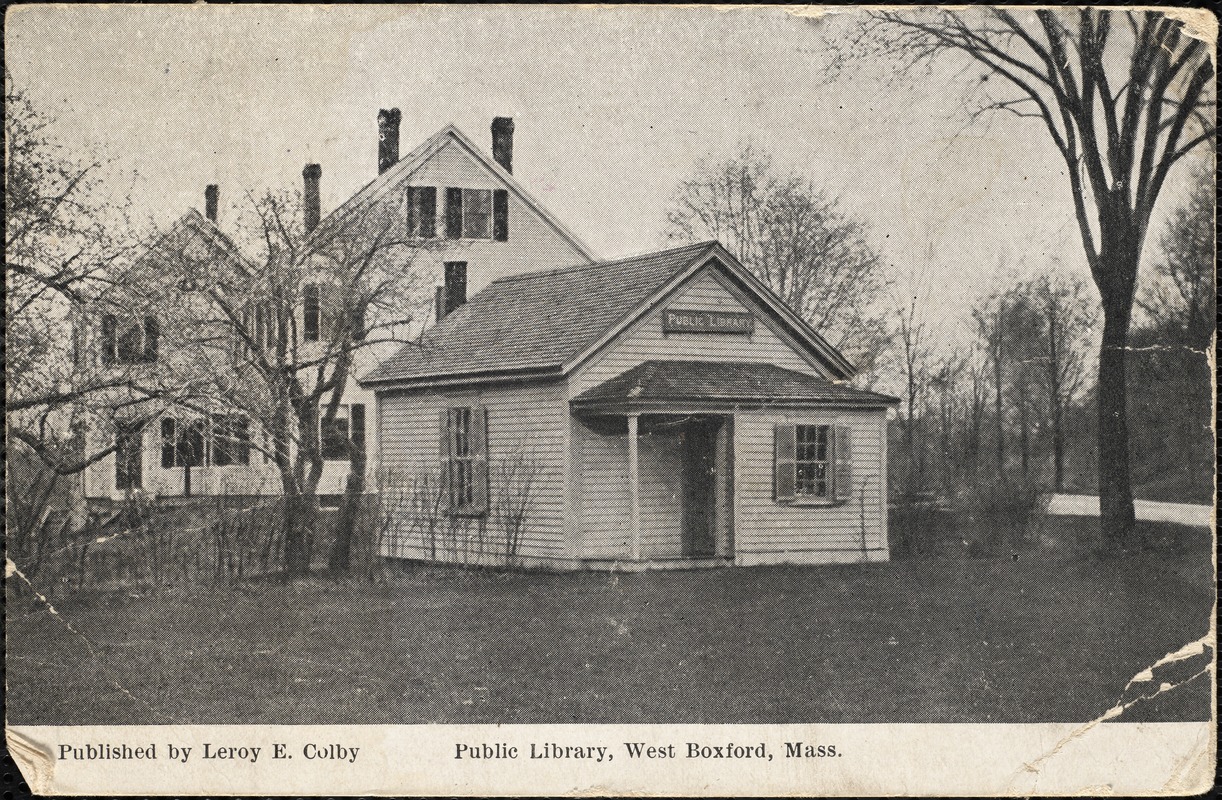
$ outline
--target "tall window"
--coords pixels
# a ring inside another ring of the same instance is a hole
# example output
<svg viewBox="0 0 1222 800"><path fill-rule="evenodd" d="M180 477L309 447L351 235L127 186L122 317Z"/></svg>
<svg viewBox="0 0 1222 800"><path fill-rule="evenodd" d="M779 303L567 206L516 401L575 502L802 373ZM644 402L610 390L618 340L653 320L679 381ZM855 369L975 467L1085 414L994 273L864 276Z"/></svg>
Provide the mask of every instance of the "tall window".
<svg viewBox="0 0 1222 800"><path fill-rule="evenodd" d="M775 498L782 502L801 502L826 503L851 500L853 489L852 464L852 434L850 426L821 424L783 424L775 426L774 485Z"/></svg>
<svg viewBox="0 0 1222 800"><path fill-rule="evenodd" d="M447 316L466 302L467 288L467 261L450 261L444 263L444 297L445 301L444 314Z"/></svg>
<svg viewBox="0 0 1222 800"><path fill-rule="evenodd" d="M143 467L142 450L142 423L131 421L117 422L115 461L115 488L119 490L136 489L141 488Z"/></svg>
<svg viewBox="0 0 1222 800"><path fill-rule="evenodd" d="M488 511L488 477L486 443L486 416L483 408L448 408L441 412L441 438L442 478L444 499L451 514L477 516Z"/></svg>
<svg viewBox="0 0 1222 800"><path fill-rule="evenodd" d="M490 190L472 189L463 189L463 238L476 239L490 239L492 235L492 203Z"/></svg>
<svg viewBox="0 0 1222 800"><path fill-rule="evenodd" d="M320 287L316 284L306 284L303 288L303 337L305 341L318 341L320 337L321 319L321 306Z"/></svg>
<svg viewBox="0 0 1222 800"><path fill-rule="evenodd" d="M215 415L212 419L212 438L211 461L215 466L248 465L250 454L249 424L247 419L240 415Z"/></svg>
<svg viewBox="0 0 1222 800"><path fill-rule="evenodd" d="M323 459L331 461L348 461L352 456L352 449L358 447L363 450L365 443L365 408L363 404L340 405L334 419L329 423L320 419L320 442Z"/></svg>
<svg viewBox="0 0 1222 800"><path fill-rule="evenodd" d="M102 317L101 354L103 364L153 362L157 361L159 348L159 322L155 316L148 316L134 321L128 320L120 320L114 315L107 314Z"/></svg>
<svg viewBox="0 0 1222 800"><path fill-rule="evenodd" d="M198 419L181 422L169 416L161 419L161 464L162 468L183 467L196 467L204 465L207 460L206 424L204 420Z"/></svg>
<svg viewBox="0 0 1222 800"><path fill-rule="evenodd" d="M409 187L407 196L408 204L408 233L410 237L433 238L436 234L436 209L437 191L436 187Z"/></svg>
<svg viewBox="0 0 1222 800"><path fill-rule="evenodd" d="M829 443L830 426L824 425L796 425L795 494L799 496L825 499L829 497L830 478L829 461L830 450Z"/></svg>

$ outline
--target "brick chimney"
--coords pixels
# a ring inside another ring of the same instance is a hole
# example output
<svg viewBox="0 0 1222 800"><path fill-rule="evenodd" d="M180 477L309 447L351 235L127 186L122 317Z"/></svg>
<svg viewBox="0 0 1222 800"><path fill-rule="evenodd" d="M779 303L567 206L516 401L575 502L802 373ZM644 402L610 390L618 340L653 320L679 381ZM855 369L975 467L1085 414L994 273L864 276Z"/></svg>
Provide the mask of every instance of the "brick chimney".
<svg viewBox="0 0 1222 800"><path fill-rule="evenodd" d="M207 185L205 191L205 215L208 220L215 224L217 223L218 215L219 193L219 186L214 185Z"/></svg>
<svg viewBox="0 0 1222 800"><path fill-rule="evenodd" d="M512 118L506 117L494 117L491 127L493 159L508 172L512 172L514 122Z"/></svg>
<svg viewBox="0 0 1222 800"><path fill-rule="evenodd" d="M393 108L389 110L380 109L377 116L378 130L378 167L379 175L385 172L397 163L399 159L399 129L401 117L399 109Z"/></svg>
<svg viewBox="0 0 1222 800"><path fill-rule="evenodd" d="M304 223L306 231L311 232L316 228L320 220L320 194L319 189L321 173L321 168L319 164L307 164L303 170L303 183Z"/></svg>

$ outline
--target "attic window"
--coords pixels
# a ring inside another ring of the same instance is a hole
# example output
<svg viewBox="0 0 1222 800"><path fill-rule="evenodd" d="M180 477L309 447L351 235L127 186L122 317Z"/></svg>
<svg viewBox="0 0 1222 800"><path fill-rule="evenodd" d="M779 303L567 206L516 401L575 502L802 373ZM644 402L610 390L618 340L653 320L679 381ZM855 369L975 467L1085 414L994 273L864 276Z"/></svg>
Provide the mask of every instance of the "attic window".
<svg viewBox="0 0 1222 800"><path fill-rule="evenodd" d="M493 239L497 241L507 241L509 236L508 221L508 191L503 189L491 190L484 189L446 188L446 237L450 239Z"/></svg>

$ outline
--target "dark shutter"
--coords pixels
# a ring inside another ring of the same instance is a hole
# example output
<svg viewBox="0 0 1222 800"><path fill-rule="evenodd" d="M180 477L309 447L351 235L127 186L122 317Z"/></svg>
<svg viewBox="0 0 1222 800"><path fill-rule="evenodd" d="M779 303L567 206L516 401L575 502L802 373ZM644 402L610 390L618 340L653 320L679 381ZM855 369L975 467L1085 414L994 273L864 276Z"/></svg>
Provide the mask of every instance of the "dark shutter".
<svg viewBox="0 0 1222 800"><path fill-rule="evenodd" d="M493 190L493 238L497 241L508 241L509 236L508 217L508 190Z"/></svg>
<svg viewBox="0 0 1222 800"><path fill-rule="evenodd" d="M485 408L472 408L470 414L470 427L469 434L471 461L472 498L470 511L474 514L485 514L489 508L489 475L487 445L487 420Z"/></svg>
<svg viewBox="0 0 1222 800"><path fill-rule="evenodd" d="M462 229L463 205L461 188L446 188L446 238L453 239L462 239Z"/></svg>
<svg viewBox="0 0 1222 800"><path fill-rule="evenodd" d="M144 332L143 361L151 363L157 361L159 348L159 322L156 316L149 316L144 318Z"/></svg>
<svg viewBox="0 0 1222 800"><path fill-rule="evenodd" d="M774 496L777 501L789 501L794 499L795 493L796 430L794 425L776 425L774 431Z"/></svg>
<svg viewBox="0 0 1222 800"><path fill-rule="evenodd" d="M304 307L303 324L305 341L317 341L319 337L320 313L320 296L318 284L306 284L303 289L303 303Z"/></svg>
<svg viewBox="0 0 1222 800"><path fill-rule="evenodd" d="M363 301L363 298L355 298L357 305L352 309L351 318L351 336L354 341L364 341L366 337L366 305Z"/></svg>
<svg viewBox="0 0 1222 800"><path fill-rule="evenodd" d="M436 234L436 208L437 192L436 187L421 187L417 189L419 193L419 235L425 238L434 238Z"/></svg>
<svg viewBox="0 0 1222 800"><path fill-rule="evenodd" d="M114 362L117 343L117 321L115 315L107 314L102 317L101 346L101 356L103 364L110 364Z"/></svg>
<svg viewBox="0 0 1222 800"><path fill-rule="evenodd" d="M230 417L235 441L233 448L236 463L245 466L249 465L251 444L250 440L249 421L244 416Z"/></svg>
<svg viewBox="0 0 1222 800"><path fill-rule="evenodd" d="M846 425L838 425L834 427L835 436L834 443L835 472L834 477L834 493L837 500L847 501L852 499L853 493L852 448L852 432L850 427Z"/></svg>
<svg viewBox="0 0 1222 800"><path fill-rule="evenodd" d="M450 506L451 440L452 432L450 422L451 415L449 409L442 409L439 414L439 445L440 479L439 483L440 499L440 506L442 510L448 511Z"/></svg>
<svg viewBox="0 0 1222 800"><path fill-rule="evenodd" d="M175 419L166 417L162 419L160 424L162 444L161 445L161 466L164 468L171 468L175 466L176 447L175 442L176 438L175 425Z"/></svg>
<svg viewBox="0 0 1222 800"><path fill-rule="evenodd" d="M365 408L364 404L352 404L350 407L349 424L349 436L352 446L361 452L365 451Z"/></svg>

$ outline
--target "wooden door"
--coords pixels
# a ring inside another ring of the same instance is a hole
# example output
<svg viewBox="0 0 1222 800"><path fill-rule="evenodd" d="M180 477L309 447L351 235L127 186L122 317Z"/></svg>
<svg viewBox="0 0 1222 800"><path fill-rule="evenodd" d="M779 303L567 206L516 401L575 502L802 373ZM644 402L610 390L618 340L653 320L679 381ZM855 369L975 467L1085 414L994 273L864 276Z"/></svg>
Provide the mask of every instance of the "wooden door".
<svg viewBox="0 0 1222 800"><path fill-rule="evenodd" d="M691 420L681 432L683 456L682 497L683 521L682 540L684 557L714 557L716 550L716 441L720 420L702 420Z"/></svg>

